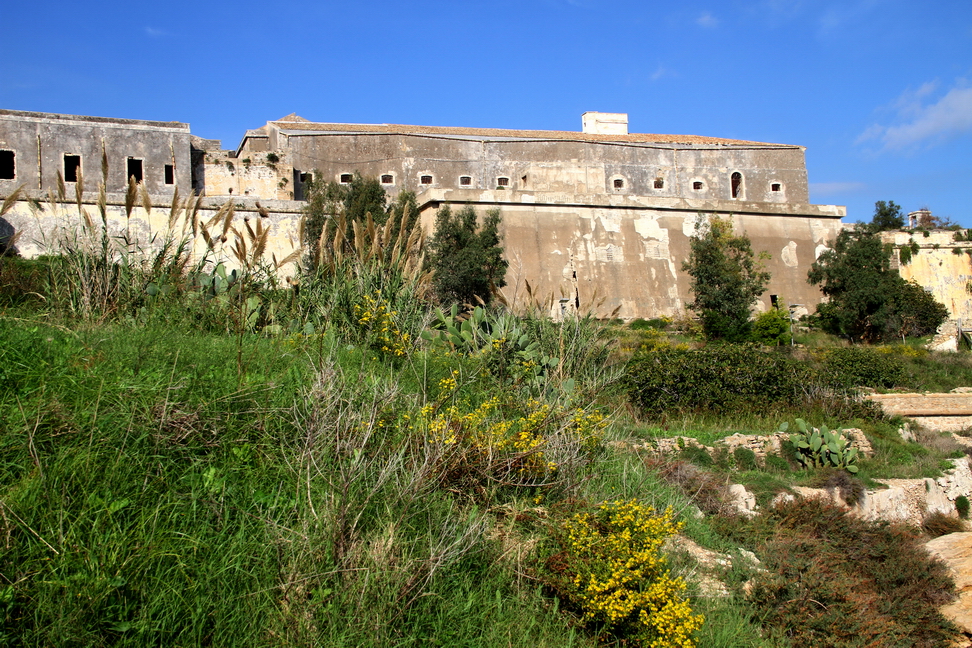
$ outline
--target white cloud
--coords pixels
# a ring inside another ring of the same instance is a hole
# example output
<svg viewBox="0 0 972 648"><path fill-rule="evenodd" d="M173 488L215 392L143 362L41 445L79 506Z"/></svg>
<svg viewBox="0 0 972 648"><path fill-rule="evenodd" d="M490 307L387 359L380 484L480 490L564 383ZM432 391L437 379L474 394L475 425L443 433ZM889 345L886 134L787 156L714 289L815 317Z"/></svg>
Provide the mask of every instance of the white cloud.
<svg viewBox="0 0 972 648"><path fill-rule="evenodd" d="M656 81L666 77L674 77L678 75L671 69L667 68L663 65L659 64L659 66L655 70L650 76L651 81Z"/></svg>
<svg viewBox="0 0 972 648"><path fill-rule="evenodd" d="M165 31L152 28L153 27L145 27L145 33L149 36L153 38L158 38L167 35Z"/></svg>
<svg viewBox="0 0 972 648"><path fill-rule="evenodd" d="M866 189L866 185L861 182L846 181L848 182L837 182L809 183L809 189L812 194L824 196L858 192Z"/></svg>
<svg viewBox="0 0 972 648"><path fill-rule="evenodd" d="M972 88L963 80L959 80L954 86L936 100L931 99L938 88L938 82L927 82L915 90L906 90L892 105L898 122L887 126L875 124L866 129L857 139L858 143L870 140L879 140L885 149L895 150L924 145L934 145L972 132Z"/></svg>
<svg viewBox="0 0 972 648"><path fill-rule="evenodd" d="M704 28L713 28L717 27L719 23L718 19L709 12L703 12L696 20L696 24Z"/></svg>

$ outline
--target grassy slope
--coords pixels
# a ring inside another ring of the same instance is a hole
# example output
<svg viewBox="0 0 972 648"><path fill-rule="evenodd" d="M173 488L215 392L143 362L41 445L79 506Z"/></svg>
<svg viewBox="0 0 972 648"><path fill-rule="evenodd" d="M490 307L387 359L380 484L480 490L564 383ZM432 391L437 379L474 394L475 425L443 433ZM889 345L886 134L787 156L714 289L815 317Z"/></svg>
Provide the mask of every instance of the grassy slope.
<svg viewBox="0 0 972 648"><path fill-rule="evenodd" d="M457 361L418 354L404 365L388 365L324 336L245 340L245 374L238 375L236 340L166 327L89 326L72 329L4 316L0 320L0 576L3 642L12 645L347 645L590 646L594 640L564 615L535 579L535 559L546 509L519 495L483 505L466 496L420 483L406 437L392 430L374 437L342 437L336 421L376 421L420 408L431 386L450 373ZM685 534L709 548L731 552L737 545L691 514L689 500L636 455L609 443L576 495L590 501L637 497L661 509L672 505L687 523ZM787 645L784 638L762 638L738 602L699 598L693 604L709 618L698 637L700 647ZM680 425L700 438L762 427L763 421L693 421ZM881 462L913 469L921 451L889 439ZM735 475L768 491L793 481L793 475L761 472ZM662 433L632 422L611 429L608 441ZM490 391L488 378L467 385L474 398ZM680 563L676 569L687 574L695 567Z"/></svg>

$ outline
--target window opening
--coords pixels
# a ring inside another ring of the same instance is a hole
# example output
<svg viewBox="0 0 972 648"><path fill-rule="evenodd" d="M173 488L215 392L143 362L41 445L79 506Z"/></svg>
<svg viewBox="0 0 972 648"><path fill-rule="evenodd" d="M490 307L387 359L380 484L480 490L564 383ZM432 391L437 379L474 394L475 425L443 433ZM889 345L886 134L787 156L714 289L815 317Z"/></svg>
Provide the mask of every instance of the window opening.
<svg viewBox="0 0 972 648"><path fill-rule="evenodd" d="M385 174L380 177L381 184L391 185L394 184L394 179L393 175L389 174Z"/></svg>
<svg viewBox="0 0 972 648"><path fill-rule="evenodd" d="M781 183L772 183L771 186L771 191L776 192L780 192L782 187Z"/></svg>
<svg viewBox="0 0 972 648"><path fill-rule="evenodd" d="M459 180L459 184L462 186L470 186L472 178L469 176L461 176Z"/></svg>
<svg viewBox="0 0 972 648"><path fill-rule="evenodd" d="M772 295L771 293L770 298L771 306L775 309L779 307L778 300L778 295Z"/></svg>
<svg viewBox="0 0 972 648"><path fill-rule="evenodd" d="M739 197L741 192L742 180L742 174L738 172L733 172L731 176L731 197L734 199Z"/></svg>
<svg viewBox="0 0 972 648"><path fill-rule="evenodd" d="M5 180L15 179L15 153L11 150L0 150L0 179Z"/></svg>
<svg viewBox="0 0 972 648"><path fill-rule="evenodd" d="M420 184L425 185L431 185L433 181L433 177L430 175L422 175L420 178Z"/></svg>
<svg viewBox="0 0 972 648"><path fill-rule="evenodd" d="M664 181L663 179L659 177L660 178L655 178L653 185L655 189L663 189L664 187Z"/></svg>
<svg viewBox="0 0 972 648"><path fill-rule="evenodd" d="M313 181L313 174L309 172L299 172L299 180L301 184L305 184L309 183Z"/></svg>
<svg viewBox="0 0 972 648"><path fill-rule="evenodd" d="M698 191L703 189L703 183L700 181L695 181L694 180L692 189Z"/></svg>
<svg viewBox="0 0 972 648"><path fill-rule="evenodd" d="M617 179L613 180L613 187L616 189L623 189L624 187L624 180L622 179Z"/></svg>
<svg viewBox="0 0 972 648"><path fill-rule="evenodd" d="M142 160L130 157L127 159L127 174L128 178L134 178L137 184L143 181L143 164Z"/></svg>
<svg viewBox="0 0 972 648"><path fill-rule="evenodd" d="M166 164L164 167L164 184L169 185L174 185L174 165Z"/></svg>
<svg viewBox="0 0 972 648"><path fill-rule="evenodd" d="M497 180L497 186L504 187L510 186L509 185L510 179L507 177L498 177Z"/></svg>
<svg viewBox="0 0 972 648"><path fill-rule="evenodd" d="M81 165L81 156L75 155L65 154L63 159L64 165L64 180L67 182L77 182L78 175Z"/></svg>
<svg viewBox="0 0 972 648"><path fill-rule="evenodd" d="M340 184L350 184L352 181L352 174L348 173L345 173L340 175Z"/></svg>

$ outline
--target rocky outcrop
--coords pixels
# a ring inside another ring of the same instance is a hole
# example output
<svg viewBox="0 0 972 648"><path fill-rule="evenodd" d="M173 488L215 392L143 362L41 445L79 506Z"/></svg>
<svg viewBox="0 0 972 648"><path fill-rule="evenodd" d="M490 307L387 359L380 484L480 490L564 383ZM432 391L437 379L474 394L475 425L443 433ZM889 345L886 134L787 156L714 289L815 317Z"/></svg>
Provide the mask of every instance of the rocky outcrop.
<svg viewBox="0 0 972 648"><path fill-rule="evenodd" d="M925 545L928 551L934 556L945 562L955 583L958 598L941 609L942 613L967 634L972 634L972 532L950 534L933 539Z"/></svg>
<svg viewBox="0 0 972 648"><path fill-rule="evenodd" d="M800 487L793 487L790 492L779 494L773 501L791 500L796 497L825 499L847 508L855 515L867 520L877 520L909 524L913 526L920 526L927 517L935 512L957 517L954 502L959 495L972 496L972 468L968 457L951 460L954 467L939 478L874 480L887 485L886 489L868 489L852 506L846 503L838 490Z"/></svg>
<svg viewBox="0 0 972 648"><path fill-rule="evenodd" d="M749 435L737 433L719 440L714 446L706 446L694 438L683 436L658 439L647 447L658 454L667 455L673 455L677 454L687 447L697 447L705 450L711 455L721 448L725 449L731 454L738 448L750 449L761 461L768 455L780 455L783 442L788 441L791 435L789 432L777 432L770 435ZM843 429L843 434L851 441L851 446L857 448L859 453L864 456L871 456L873 452L872 446L862 430L855 428Z"/></svg>

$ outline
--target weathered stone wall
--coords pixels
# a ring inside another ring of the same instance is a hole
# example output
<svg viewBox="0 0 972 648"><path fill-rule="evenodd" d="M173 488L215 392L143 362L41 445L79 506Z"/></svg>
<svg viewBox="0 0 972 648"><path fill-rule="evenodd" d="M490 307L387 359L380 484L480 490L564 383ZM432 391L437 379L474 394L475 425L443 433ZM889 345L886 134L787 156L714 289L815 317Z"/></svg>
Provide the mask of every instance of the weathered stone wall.
<svg viewBox="0 0 972 648"><path fill-rule="evenodd" d="M928 237L921 232L886 232L882 234L884 241L898 246L909 245L913 242L918 244L919 249L907 264L897 264L899 273L907 280L913 280L930 291L933 296L948 308L951 318L963 320L967 326L972 323L972 295L969 287L972 280L972 257L964 251L972 249L972 242L954 240L957 232L940 230L928 232Z"/></svg>
<svg viewBox="0 0 972 648"><path fill-rule="evenodd" d="M385 187L392 195L400 190L451 189L494 190L502 178L508 178L510 190L556 192L579 194L611 194L715 200L732 199L730 174L737 171L744 176L737 200L752 202L806 204L809 199L804 153L801 147L781 145L719 146L551 140L528 138L487 138L423 135L403 133L290 131L273 126L268 139L270 149L289 152L293 167L304 172L320 171L324 179L338 181L341 175L358 171L367 176L391 175L394 181ZM419 182L422 175L432 176L432 183L424 185ZM263 138L254 141L254 149L265 144ZM469 185L461 185L460 177L469 176ZM249 150L247 141L242 147L241 158Z"/></svg>
<svg viewBox="0 0 972 648"><path fill-rule="evenodd" d="M64 155L80 155L82 175L86 188L93 189L102 179L102 159L103 145L108 159L107 191L123 192L128 183L128 159L133 158L142 161L143 181L153 195L171 195L177 185L185 193L191 187L190 140L189 125L183 123L112 119L4 110L0 110L0 150L12 150L15 154L16 178L0 180L0 195L7 195L22 184L28 189L45 192L57 189L57 172L66 180ZM165 165L172 166L172 184L165 184ZM73 194L74 183L67 183L68 193Z"/></svg>
<svg viewBox="0 0 972 648"><path fill-rule="evenodd" d="M218 242L211 251L200 233L193 239L186 213L182 210L170 228L171 197L152 196L153 209L147 213L140 201L133 210L130 220L125 217L124 194L108 194L107 219L109 233L114 237L125 235L148 254L155 249L169 236L178 240L184 236L191 240L193 257L199 259L205 255L214 262L224 262L230 267L240 267L231 251L236 235L246 236L245 220L251 220L251 225L260 219L269 230L267 248L263 259L282 261L299 246L299 227L303 204L292 201L261 201L261 205L268 210L268 216L260 217L254 199L233 199L235 210L227 240ZM63 242L78 242L82 236L84 220L76 205L45 202L40 194L33 194L40 202L20 201L2 218L18 237L16 247L18 252L26 258L56 251ZM204 224L211 220L225 201L203 197L197 220ZM101 225L101 217L96 201L97 192L88 192L81 206L98 229ZM277 271L281 279L296 275L297 269L292 262ZM216 226L210 232L218 238L223 226Z"/></svg>
<svg viewBox="0 0 972 648"><path fill-rule="evenodd" d="M640 196L588 195L548 192L432 190L419 194L423 226L430 232L439 206L450 203L456 209L470 203L483 215L487 209L501 209L503 242L510 265L504 294L511 304L528 306L527 281L536 297L557 300L564 298L584 310L595 307L598 315L607 316L616 310L619 318L670 316L684 311L684 304L691 299L688 276L680 266L689 255L689 242L700 214L717 214L732 218L736 231L750 236L755 252L767 251L772 257L766 264L773 277L757 308L762 311L771 307L771 295L777 296L779 305L802 304L811 310L821 299L820 291L805 282L809 266L840 229L842 210L810 205L779 205L770 214L768 205L730 201L691 201Z"/></svg>
<svg viewBox="0 0 972 648"><path fill-rule="evenodd" d="M280 161L273 163L267 161L265 152L248 152L238 157L231 151L210 151L205 153L194 171L202 177L204 188L203 195L211 197L250 197L260 200L292 200L294 196L294 187L290 178L293 176L293 167L284 161L285 155L279 155Z"/></svg>

